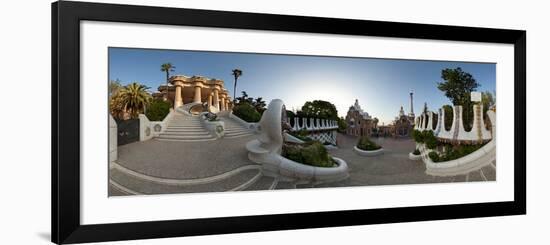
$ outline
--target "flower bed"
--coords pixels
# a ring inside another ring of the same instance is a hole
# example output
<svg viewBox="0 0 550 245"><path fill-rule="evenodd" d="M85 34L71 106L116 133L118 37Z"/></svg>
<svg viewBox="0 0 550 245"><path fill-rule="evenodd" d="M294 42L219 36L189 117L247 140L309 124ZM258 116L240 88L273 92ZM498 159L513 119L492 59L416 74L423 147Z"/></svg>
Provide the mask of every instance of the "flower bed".
<svg viewBox="0 0 550 245"><path fill-rule="evenodd" d="M367 137L365 136L361 136L356 146L354 146L354 151L363 156L374 156L378 155L383 154L384 149L383 151L382 147L373 142Z"/></svg>
<svg viewBox="0 0 550 245"><path fill-rule="evenodd" d="M428 154L429 158L434 162L444 162L453 160L461 158L470 154L476 151L486 144L472 145L455 145L455 146L448 144L444 144L439 146L439 148L443 148L445 151L433 151Z"/></svg>
<svg viewBox="0 0 550 245"><path fill-rule="evenodd" d="M359 150L366 151L375 151L381 149L382 147L371 141L368 137L364 136L361 136L356 146Z"/></svg>
<svg viewBox="0 0 550 245"><path fill-rule="evenodd" d="M328 153L327 149L320 142L316 141L312 141L301 144L287 143L283 145L282 150L282 156L293 161L304 164L312 166L321 167L332 167L336 166L336 162Z"/></svg>
<svg viewBox="0 0 550 245"><path fill-rule="evenodd" d="M421 160L422 158L422 156L419 150L420 149L415 149L413 152L409 153L409 159L414 161Z"/></svg>

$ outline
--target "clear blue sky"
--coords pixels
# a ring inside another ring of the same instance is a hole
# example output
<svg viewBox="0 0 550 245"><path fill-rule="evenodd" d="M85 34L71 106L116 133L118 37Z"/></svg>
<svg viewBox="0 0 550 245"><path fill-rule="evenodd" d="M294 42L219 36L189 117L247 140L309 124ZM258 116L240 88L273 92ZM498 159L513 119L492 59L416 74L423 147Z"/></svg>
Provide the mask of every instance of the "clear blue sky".
<svg viewBox="0 0 550 245"><path fill-rule="evenodd" d="M253 97L263 97L267 102L278 97L285 102L287 109L299 109L305 102L317 99L329 101L336 105L340 116L344 116L351 105L358 99L363 109L386 124L390 123L398 113L401 105L407 114L409 110L409 90L414 90L414 112L418 115L426 101L429 109L433 110L451 102L437 88L437 82L441 82L441 69L460 67L472 75L481 85L477 91L489 91L495 94L496 72L496 64L478 63L382 59L283 55L217 52L114 48L109 48L109 80L120 79L123 85L133 82L138 82L151 87L151 91L156 91L158 86L165 83L165 73L160 71L160 64L169 62L176 66L174 74L179 74L188 76L197 75L224 80L226 89L233 95L233 78L230 70L237 68L243 70L243 76L239 78L237 86L237 97L243 90Z"/></svg>

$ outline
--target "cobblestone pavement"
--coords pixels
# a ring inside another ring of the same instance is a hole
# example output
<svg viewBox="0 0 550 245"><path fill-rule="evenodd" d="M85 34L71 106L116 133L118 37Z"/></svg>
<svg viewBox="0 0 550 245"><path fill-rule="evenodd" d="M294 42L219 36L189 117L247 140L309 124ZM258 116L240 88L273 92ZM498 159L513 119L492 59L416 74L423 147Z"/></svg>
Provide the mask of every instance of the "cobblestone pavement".
<svg viewBox="0 0 550 245"><path fill-rule="evenodd" d="M343 181L317 185L315 187L357 186L378 185L412 184L429 183L458 182L463 182L467 180L465 175L449 177L436 177L425 174L425 164L421 161L413 161L408 158L409 152L413 151L415 147L414 141L409 138L373 138L372 140L383 147L385 151L383 155L368 157L358 155L358 154L352 150L358 139L358 137L339 134L338 139L339 149L329 151L333 156L341 158L345 160L350 170L350 177ZM474 181L479 179L474 178L470 178L469 181Z"/></svg>

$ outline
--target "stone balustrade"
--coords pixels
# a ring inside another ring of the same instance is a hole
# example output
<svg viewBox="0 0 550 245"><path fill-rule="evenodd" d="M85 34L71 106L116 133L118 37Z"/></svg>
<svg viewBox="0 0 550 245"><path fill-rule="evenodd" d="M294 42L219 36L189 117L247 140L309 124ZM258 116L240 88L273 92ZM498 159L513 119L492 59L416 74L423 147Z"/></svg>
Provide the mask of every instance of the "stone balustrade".
<svg viewBox="0 0 550 245"><path fill-rule="evenodd" d="M336 120L332 120L315 118L303 118L295 117L291 121L289 117L286 122L292 126L292 131L298 131L302 130L311 131L330 130L334 130L338 128L338 124Z"/></svg>
<svg viewBox="0 0 550 245"><path fill-rule="evenodd" d="M464 127L462 118L463 110L463 106L453 106L453 121L449 130L447 130L444 123L446 117L445 112L442 108L438 110L439 113L430 112L424 113L415 119L415 130L424 131L428 130L432 131L437 138L443 141L454 142L482 142L491 140L493 137L493 132L486 127L483 114L483 105L473 105L474 113L474 117L472 129L470 131L466 131ZM438 115L436 125L434 126L435 115Z"/></svg>

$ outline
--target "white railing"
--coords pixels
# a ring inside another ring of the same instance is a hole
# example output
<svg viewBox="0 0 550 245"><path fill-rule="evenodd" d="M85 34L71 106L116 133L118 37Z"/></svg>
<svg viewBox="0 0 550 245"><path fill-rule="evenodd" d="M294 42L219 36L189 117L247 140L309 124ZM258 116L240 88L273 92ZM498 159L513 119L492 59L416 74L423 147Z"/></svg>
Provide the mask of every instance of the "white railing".
<svg viewBox="0 0 550 245"><path fill-rule="evenodd" d="M292 131L297 131L304 130L308 131L331 130L335 130L338 128L338 124L336 120L332 120L315 118L304 118L294 117L294 119L290 121L290 118L287 118L287 123L291 125L292 129Z"/></svg>
<svg viewBox="0 0 550 245"><path fill-rule="evenodd" d="M415 130L424 131L428 130L433 131L435 136L440 139L452 141L487 141L493 139L493 132L487 129L484 120L483 109L483 105L473 105L474 113L474 117L472 129L469 131L465 131L462 118L463 110L462 106L453 106L453 121L450 129L448 131L444 125L446 115L444 109L440 108L438 114L432 112L424 113L415 119ZM436 127L433 126L434 116L438 115Z"/></svg>

